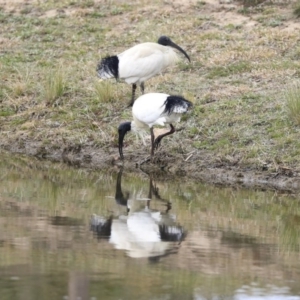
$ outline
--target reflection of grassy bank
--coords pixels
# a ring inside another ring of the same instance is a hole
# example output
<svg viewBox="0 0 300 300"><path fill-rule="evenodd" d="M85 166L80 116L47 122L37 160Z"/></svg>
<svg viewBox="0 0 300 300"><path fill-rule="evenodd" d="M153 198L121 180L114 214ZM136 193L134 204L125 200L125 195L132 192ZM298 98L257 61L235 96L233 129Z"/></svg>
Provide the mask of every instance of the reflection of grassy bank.
<svg viewBox="0 0 300 300"><path fill-rule="evenodd" d="M299 252L300 248L300 215L298 214L291 213L287 215L283 215L283 216L279 223L280 224L278 230L279 230L280 238L280 244L284 249L285 251L290 252L288 251L295 252Z"/></svg>
<svg viewBox="0 0 300 300"><path fill-rule="evenodd" d="M43 299L53 299L53 293L60 297L65 294L69 275L67 270L74 270L84 274L90 282L90 295L95 295L111 297L125 297L125 299L151 299L162 294L170 294L175 299L182 299L191 294L197 289L201 295L209 298L213 295L226 295L230 297L242 284L256 282L264 288L270 282L270 277L273 285L285 286L283 279L271 276L263 276L259 272L245 272L241 273L233 269L228 269L225 274L204 274L201 269L192 271L178 268L176 264L171 263L153 264L146 260L138 260L126 259L121 251L104 251L96 241L76 249L63 249L48 253L42 249L33 251L31 257L16 269L16 262L4 268L0 266L0 290L5 291L16 284L9 280L2 280L21 273L20 277L29 287L34 286L37 293L45 292ZM14 258L21 253L20 252L11 253ZM291 291L296 293L300 290L296 289ZM239 269L238 260L235 268ZM292 276L297 280L297 275ZM32 295L36 293L31 290ZM26 299L35 299L29 297Z"/></svg>

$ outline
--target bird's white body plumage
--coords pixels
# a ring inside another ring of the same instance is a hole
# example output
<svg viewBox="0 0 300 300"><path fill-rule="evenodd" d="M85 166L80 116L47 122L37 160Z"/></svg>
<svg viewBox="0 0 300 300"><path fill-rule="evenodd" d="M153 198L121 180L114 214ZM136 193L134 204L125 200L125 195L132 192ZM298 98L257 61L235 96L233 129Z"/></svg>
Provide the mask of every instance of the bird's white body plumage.
<svg viewBox="0 0 300 300"><path fill-rule="evenodd" d="M109 241L116 249L125 250L127 251L128 256L135 258L146 257L150 257L164 255L167 250L172 246L172 242L163 241L160 234L159 224L166 222L170 227L170 233L179 235L183 233L180 227L177 227L172 217L166 217L162 219L161 213L157 211L153 211L148 208L133 212L129 212L128 216L122 215L112 220L110 236L109 237ZM91 224L95 226L104 222L105 218L94 214L92 217Z"/></svg>
<svg viewBox="0 0 300 300"><path fill-rule="evenodd" d="M178 58L177 54L171 47L163 46L157 43L146 42L146 43L139 44L125 51L118 55L119 61L119 78L124 79L126 83L131 84L140 84L145 81L163 72L169 67L173 65L177 62Z"/></svg>
<svg viewBox="0 0 300 300"><path fill-rule="evenodd" d="M155 125L164 126L168 124L179 122L181 117L182 113L186 112L188 107L187 106L185 110L182 106L175 107L174 112L169 114L164 112L165 108L165 102L169 95L162 93L149 93L141 96L136 100L132 108L133 121L131 125L133 131L137 131L145 129L149 129Z"/></svg>
<svg viewBox="0 0 300 300"><path fill-rule="evenodd" d="M116 249L122 249L127 251L128 256L135 258L144 257L148 257L164 255L168 249L172 246L172 242L163 241L160 234L159 224L163 224L166 223L166 227L170 228L170 232L178 235L182 234L182 229L176 225L172 217L167 215L163 220L161 213L157 211L152 211L149 207L141 210L129 213L127 217L124 216L113 220L109 242L113 244Z"/></svg>

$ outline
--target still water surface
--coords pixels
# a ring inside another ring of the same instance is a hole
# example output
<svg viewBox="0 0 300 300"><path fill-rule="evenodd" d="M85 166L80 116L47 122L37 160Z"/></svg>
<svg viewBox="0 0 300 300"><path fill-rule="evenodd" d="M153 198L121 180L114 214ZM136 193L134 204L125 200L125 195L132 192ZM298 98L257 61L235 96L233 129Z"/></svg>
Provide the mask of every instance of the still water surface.
<svg viewBox="0 0 300 300"><path fill-rule="evenodd" d="M299 197L273 191L258 191L239 188L221 187L200 183L183 182L179 177L175 182L159 180L142 172L135 175L116 169L110 172L92 171L69 168L64 165L39 162L23 157L10 156L3 153L0 168L0 300L107 299L177 299L292 300L300 300L300 204Z"/></svg>

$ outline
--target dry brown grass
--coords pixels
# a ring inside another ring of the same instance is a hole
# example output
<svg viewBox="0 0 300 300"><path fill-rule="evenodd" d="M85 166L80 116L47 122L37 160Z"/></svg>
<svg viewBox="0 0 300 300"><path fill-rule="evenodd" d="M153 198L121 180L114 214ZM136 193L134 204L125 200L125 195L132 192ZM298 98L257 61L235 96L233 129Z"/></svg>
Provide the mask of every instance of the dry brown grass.
<svg viewBox="0 0 300 300"><path fill-rule="evenodd" d="M45 84L43 93L44 97L44 100L48 106L51 106L55 104L58 100L59 102L59 98L63 96L66 89L66 81L65 76L61 69L58 69L58 70L47 72L47 76ZM57 106L59 104L57 103L56 103Z"/></svg>

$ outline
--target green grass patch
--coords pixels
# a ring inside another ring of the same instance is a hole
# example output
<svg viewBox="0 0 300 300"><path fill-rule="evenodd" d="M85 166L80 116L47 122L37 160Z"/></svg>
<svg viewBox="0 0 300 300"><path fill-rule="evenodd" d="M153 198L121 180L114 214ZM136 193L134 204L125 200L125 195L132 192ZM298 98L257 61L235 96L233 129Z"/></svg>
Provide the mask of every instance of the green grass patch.
<svg viewBox="0 0 300 300"><path fill-rule="evenodd" d="M12 108L8 108L8 107L1 108L1 105L0 108L0 115L1 117L5 117L13 115L15 112Z"/></svg>
<svg viewBox="0 0 300 300"><path fill-rule="evenodd" d="M295 4L293 12L296 16L298 19L300 16L300 0L297 0Z"/></svg>
<svg viewBox="0 0 300 300"><path fill-rule="evenodd" d="M286 106L287 110L288 117L297 125L300 125L300 85L298 84L288 88L288 89L285 93Z"/></svg>
<svg viewBox="0 0 300 300"><path fill-rule="evenodd" d="M235 62L226 66L217 66L212 68L206 76L207 78L211 79L219 77L226 77L232 75L241 73L251 71L251 63L246 61L238 61L240 62Z"/></svg>

